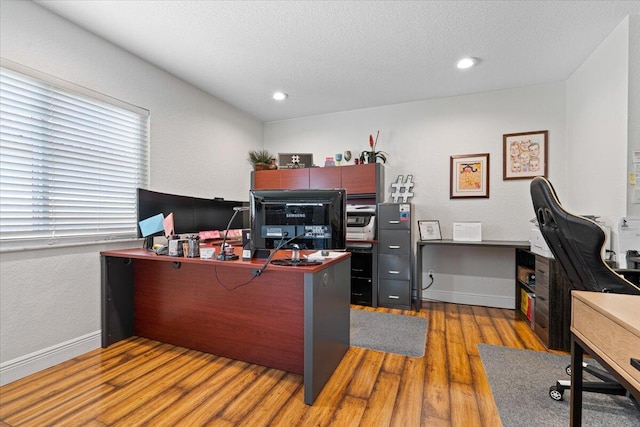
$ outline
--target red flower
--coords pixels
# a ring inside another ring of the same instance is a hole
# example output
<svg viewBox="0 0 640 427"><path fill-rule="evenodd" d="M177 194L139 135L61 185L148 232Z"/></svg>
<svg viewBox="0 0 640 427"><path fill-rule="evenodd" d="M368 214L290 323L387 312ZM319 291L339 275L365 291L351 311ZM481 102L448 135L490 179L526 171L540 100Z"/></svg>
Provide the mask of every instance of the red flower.
<svg viewBox="0 0 640 427"><path fill-rule="evenodd" d="M374 140L372 135L370 133L370 137L369 144L371 148L374 148Z"/></svg>

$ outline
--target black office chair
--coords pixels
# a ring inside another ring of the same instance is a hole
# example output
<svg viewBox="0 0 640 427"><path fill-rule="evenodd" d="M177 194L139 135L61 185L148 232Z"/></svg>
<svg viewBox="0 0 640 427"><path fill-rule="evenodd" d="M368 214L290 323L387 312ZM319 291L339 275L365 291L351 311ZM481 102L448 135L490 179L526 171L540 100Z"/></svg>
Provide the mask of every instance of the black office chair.
<svg viewBox="0 0 640 427"><path fill-rule="evenodd" d="M580 290L640 295L640 288L609 267L602 257L602 250L606 237L602 228L592 220L567 212L560 203L551 182L542 177L536 177L531 181L530 188L533 205L540 230L551 251L574 289ZM620 395L626 395L626 390L606 371L585 364L584 369L603 382L583 382L583 391ZM555 400L562 400L564 391L570 388L570 381L560 380L548 390L550 397ZM569 367L566 372L570 374Z"/></svg>

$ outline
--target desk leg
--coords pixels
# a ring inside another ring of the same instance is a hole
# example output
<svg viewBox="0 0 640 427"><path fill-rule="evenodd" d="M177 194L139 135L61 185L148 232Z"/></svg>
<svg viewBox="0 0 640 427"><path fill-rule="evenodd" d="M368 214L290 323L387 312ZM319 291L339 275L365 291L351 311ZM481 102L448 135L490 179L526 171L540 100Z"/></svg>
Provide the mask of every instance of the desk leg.
<svg viewBox="0 0 640 427"><path fill-rule="evenodd" d="M348 258L315 274L305 273L304 282L305 289L304 294L304 403L311 406L339 364L350 345L350 286L351 260Z"/></svg>
<svg viewBox="0 0 640 427"><path fill-rule="evenodd" d="M133 294L133 267L134 263L132 259L102 256L101 261L102 276L101 281L101 294L102 311L101 316L102 338L102 347L105 348L116 342L134 335Z"/></svg>
<svg viewBox="0 0 640 427"><path fill-rule="evenodd" d="M583 367L582 369L584 351L581 345L580 345L572 334L571 339L571 385L570 408L570 423L571 427L581 427L582 406L583 372Z"/></svg>

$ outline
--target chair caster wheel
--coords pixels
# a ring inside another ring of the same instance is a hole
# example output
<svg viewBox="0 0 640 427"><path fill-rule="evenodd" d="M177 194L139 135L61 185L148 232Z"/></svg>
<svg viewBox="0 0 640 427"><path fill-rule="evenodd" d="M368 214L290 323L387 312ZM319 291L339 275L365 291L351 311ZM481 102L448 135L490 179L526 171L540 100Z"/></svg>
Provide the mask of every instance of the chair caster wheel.
<svg viewBox="0 0 640 427"><path fill-rule="evenodd" d="M558 401L562 401L563 399L564 390L556 386L551 386L549 389L549 395L553 400Z"/></svg>
<svg viewBox="0 0 640 427"><path fill-rule="evenodd" d="M571 371L572 373L571 366L572 365L568 365L565 369L566 374L569 376L571 376Z"/></svg>

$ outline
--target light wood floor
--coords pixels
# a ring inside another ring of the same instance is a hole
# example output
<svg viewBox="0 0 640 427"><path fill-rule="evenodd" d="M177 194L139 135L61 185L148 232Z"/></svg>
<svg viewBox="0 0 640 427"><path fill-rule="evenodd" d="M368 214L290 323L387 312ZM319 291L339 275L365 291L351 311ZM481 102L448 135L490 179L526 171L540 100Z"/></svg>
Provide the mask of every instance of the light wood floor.
<svg viewBox="0 0 640 427"><path fill-rule="evenodd" d="M500 426L500 422L477 348L478 342L544 351L544 347L513 310L508 310L433 302L425 304L421 312L381 309L376 310L427 317L429 324L425 357L414 358L355 348L350 349L313 406L304 405L301 376L139 338L132 338L103 349L99 349L0 388L0 426L177 426L403 426Z"/></svg>

